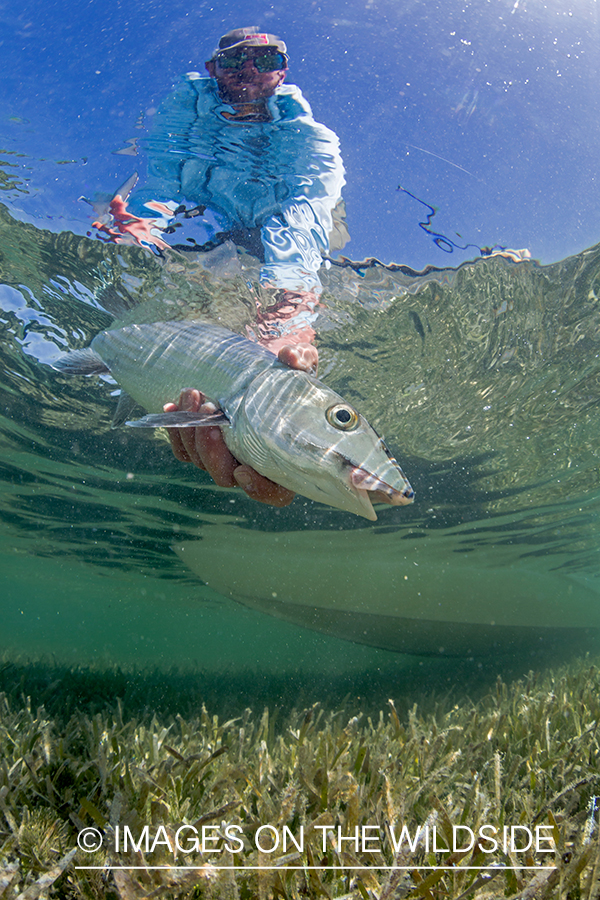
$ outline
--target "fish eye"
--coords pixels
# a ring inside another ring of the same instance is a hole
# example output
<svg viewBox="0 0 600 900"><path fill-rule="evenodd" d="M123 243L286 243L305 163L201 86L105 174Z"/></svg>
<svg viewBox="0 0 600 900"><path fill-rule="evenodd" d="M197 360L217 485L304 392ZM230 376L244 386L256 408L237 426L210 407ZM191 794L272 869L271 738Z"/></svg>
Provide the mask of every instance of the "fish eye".
<svg viewBox="0 0 600 900"><path fill-rule="evenodd" d="M346 431L353 430L357 426L359 419L358 415L352 407L342 404L336 404L328 409L326 413L326 417L329 423L337 429Z"/></svg>

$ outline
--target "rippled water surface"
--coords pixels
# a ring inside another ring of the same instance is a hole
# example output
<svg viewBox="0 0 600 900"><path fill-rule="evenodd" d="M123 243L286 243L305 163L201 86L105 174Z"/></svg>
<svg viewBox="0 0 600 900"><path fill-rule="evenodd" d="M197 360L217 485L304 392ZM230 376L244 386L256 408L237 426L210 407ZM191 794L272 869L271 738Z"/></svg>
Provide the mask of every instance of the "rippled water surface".
<svg viewBox="0 0 600 900"><path fill-rule="evenodd" d="M549 626L597 624L594 586L597 570L598 252L593 249L553 266L495 258L419 277L372 268L359 277L350 267L329 269L319 331L322 377L368 415L410 475L418 499L411 508L382 507L375 525L298 497L287 510L259 506L236 492L215 487L204 474L176 462L162 436L109 428L116 404L114 383L59 374L41 362L66 346L83 346L112 319L96 305L127 294L139 304L126 316L152 320L191 314L184 301L210 319L226 308L233 328L249 317L249 288L240 281L215 282L193 257L174 254L159 262L137 249L105 247L89 239L46 233L3 216L3 351L6 376L3 385L4 554L16 586L26 579L27 644L99 656L132 652L138 660L151 658L215 660L215 647L201 636L203 622L228 633L216 645L239 661L239 643L250 662L257 650L245 631L249 620L259 636L273 624L213 596L261 593L258 573L274 565L274 582L262 587L263 598L279 592L280 599L319 605L338 591L337 603L372 613L380 605L428 619L535 626L542 610ZM48 631L49 590L61 597L56 616L81 617L74 647L54 622L54 639ZM548 604L526 609L512 597L518 584L531 594L530 578L546 586ZM574 591L568 622L555 587L555 575ZM406 571L422 590L409 599ZM111 636L95 641L96 617ZM290 630L289 640L312 643L312 637ZM41 634L32 613L43 606ZM334 584L324 578L333 566L339 577ZM498 589L494 612L490 613L489 595ZM210 553L196 562L194 546ZM204 588L182 559L210 585ZM327 539L325 556L316 550ZM369 579L355 587L363 571Z"/></svg>

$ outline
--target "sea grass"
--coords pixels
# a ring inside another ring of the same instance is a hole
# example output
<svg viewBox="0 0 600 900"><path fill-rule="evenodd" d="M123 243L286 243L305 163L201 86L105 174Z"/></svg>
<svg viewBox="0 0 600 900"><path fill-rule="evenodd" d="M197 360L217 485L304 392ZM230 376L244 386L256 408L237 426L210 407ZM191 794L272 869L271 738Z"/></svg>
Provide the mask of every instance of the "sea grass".
<svg viewBox="0 0 600 900"><path fill-rule="evenodd" d="M95 712L74 703L68 716L58 716L24 698L21 685L0 694L0 899L42 897L89 898L285 898L369 898L385 900L404 898L596 898L600 889L598 852L600 672L588 659L550 672L532 673L511 682L500 679L478 700L438 698L434 708L405 710L392 699L378 715L348 714L348 701L335 708L323 702L279 713L272 707L241 710L231 718L215 713L200 700L195 714L131 715L118 698ZM454 828L477 830L489 823L499 826L542 827L552 843L550 854L513 848L487 856L481 839L467 852L451 847ZM184 824L213 840L204 850L175 847L175 831ZM77 848L77 833L92 826L103 837L103 848L89 854ZM378 853L339 838L363 833L381 836ZM394 848L389 828L398 836L404 824L412 836L421 825L420 840ZM288 845L270 853L269 839L287 827ZM124 828L137 840L146 825L146 841L123 849ZM437 844L426 846L424 826L437 827ZM239 828L240 847L227 840L226 826ZM301 849L290 839L305 833Z"/></svg>

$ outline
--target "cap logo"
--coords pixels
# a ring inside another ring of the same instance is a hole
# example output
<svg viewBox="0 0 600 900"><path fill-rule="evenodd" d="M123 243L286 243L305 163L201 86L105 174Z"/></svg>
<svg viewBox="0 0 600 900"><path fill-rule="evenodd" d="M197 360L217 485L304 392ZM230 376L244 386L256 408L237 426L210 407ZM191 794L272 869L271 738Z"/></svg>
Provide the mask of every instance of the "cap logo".
<svg viewBox="0 0 600 900"><path fill-rule="evenodd" d="M244 34L243 40L248 40L252 39L261 43L267 44L269 43L268 39L268 35L263 33L264 34Z"/></svg>

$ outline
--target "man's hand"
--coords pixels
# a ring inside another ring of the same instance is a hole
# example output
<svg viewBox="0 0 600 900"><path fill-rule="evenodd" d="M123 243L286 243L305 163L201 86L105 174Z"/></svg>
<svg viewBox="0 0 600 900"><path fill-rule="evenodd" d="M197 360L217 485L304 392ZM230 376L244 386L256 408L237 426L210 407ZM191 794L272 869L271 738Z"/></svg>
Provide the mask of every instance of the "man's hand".
<svg viewBox="0 0 600 900"><path fill-rule="evenodd" d="M99 219L91 223L99 232L107 236L106 240L116 243L136 243L142 246L150 246L165 250L170 246L159 237L161 229L157 226L157 218L145 218L139 217L127 211L127 201L117 193L110 202L107 212ZM156 210L172 216L172 210L155 203Z"/></svg>
<svg viewBox="0 0 600 900"><path fill-rule="evenodd" d="M209 473L217 485L224 487L241 487L252 499L277 507L285 507L293 501L294 493L262 476L248 465L240 464L226 446L221 430L216 425L196 428L168 428L173 454L179 461L190 462ZM291 368L316 373L318 358L318 350L311 344L285 345L279 352L278 357L280 361ZM196 412L215 412L215 405L207 402L200 390L188 389L181 393L178 404L171 403L164 405L164 412L174 412L180 410Z"/></svg>
<svg viewBox="0 0 600 900"><path fill-rule="evenodd" d="M278 353L278 358L280 362L293 369L301 370L316 376L318 365L318 351L316 347L309 343L298 343L294 345L287 345L281 348Z"/></svg>

